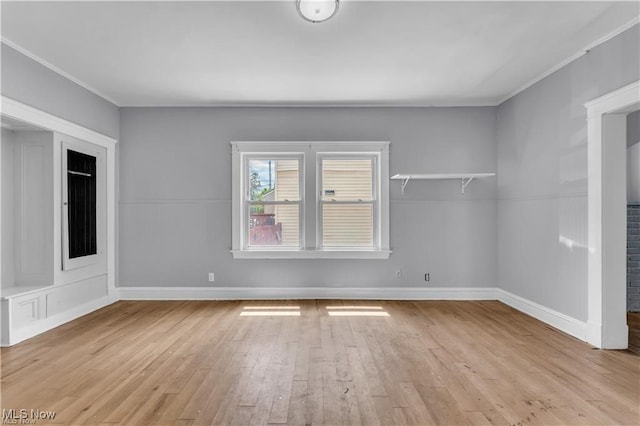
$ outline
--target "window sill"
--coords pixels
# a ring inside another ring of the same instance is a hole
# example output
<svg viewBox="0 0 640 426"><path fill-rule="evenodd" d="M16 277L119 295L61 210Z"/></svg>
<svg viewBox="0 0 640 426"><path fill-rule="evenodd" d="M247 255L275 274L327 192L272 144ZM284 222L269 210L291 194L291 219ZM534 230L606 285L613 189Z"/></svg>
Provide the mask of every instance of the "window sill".
<svg viewBox="0 0 640 426"><path fill-rule="evenodd" d="M392 251L390 250L230 250L234 259L353 259L376 260L381 260L388 259Z"/></svg>

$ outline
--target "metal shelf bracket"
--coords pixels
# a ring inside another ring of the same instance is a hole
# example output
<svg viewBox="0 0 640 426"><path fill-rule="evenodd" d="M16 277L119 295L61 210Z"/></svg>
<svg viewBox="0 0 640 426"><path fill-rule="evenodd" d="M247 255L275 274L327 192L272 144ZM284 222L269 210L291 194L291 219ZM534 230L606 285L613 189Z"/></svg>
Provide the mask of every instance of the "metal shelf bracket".
<svg viewBox="0 0 640 426"><path fill-rule="evenodd" d="M473 181L474 177L470 177L468 178L461 178L461 194L465 194L465 188Z"/></svg>
<svg viewBox="0 0 640 426"><path fill-rule="evenodd" d="M402 178L402 182L401 193L404 194L405 192L405 188L407 185L411 177L410 176L403 179Z"/></svg>

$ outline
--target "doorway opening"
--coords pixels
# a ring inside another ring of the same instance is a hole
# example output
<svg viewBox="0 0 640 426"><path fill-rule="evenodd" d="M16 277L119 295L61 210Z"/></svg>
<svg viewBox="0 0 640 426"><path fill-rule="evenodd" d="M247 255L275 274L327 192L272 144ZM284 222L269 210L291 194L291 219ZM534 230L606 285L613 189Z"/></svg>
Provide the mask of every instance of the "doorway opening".
<svg viewBox="0 0 640 426"><path fill-rule="evenodd" d="M626 169L627 155L627 115L640 109L640 81L638 81L586 103L588 114L588 227L589 247L588 270L588 322L587 341L598 348L613 349L626 349L628 345L627 302L627 177Z"/></svg>
<svg viewBox="0 0 640 426"><path fill-rule="evenodd" d="M627 130L626 134L627 142L626 150L627 180L627 278L626 282L627 294L627 322L629 329L628 349L640 355L640 110L627 114Z"/></svg>

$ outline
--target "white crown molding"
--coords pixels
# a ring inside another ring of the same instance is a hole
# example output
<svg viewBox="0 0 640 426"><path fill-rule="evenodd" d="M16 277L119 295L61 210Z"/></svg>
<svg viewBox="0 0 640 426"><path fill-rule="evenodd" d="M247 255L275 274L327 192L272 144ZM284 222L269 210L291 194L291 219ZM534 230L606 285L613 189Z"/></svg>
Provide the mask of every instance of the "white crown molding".
<svg viewBox="0 0 640 426"><path fill-rule="evenodd" d="M635 17L634 19L616 29L586 46L579 51L542 73L519 88L498 100L494 105L497 106L510 99L534 85L555 72L566 66L572 62L588 53L594 48L608 41L622 33L640 22L640 17Z"/></svg>
<svg viewBox="0 0 640 426"><path fill-rule="evenodd" d="M108 96L77 78L31 52L3 36L0 39L2 43L12 48L27 57L35 61L41 65L56 73L69 80L88 91L113 104L118 107L120 107L119 103L112 98Z"/></svg>
<svg viewBox="0 0 640 426"><path fill-rule="evenodd" d="M491 100L485 100L469 101L465 103L451 102L421 103L397 103L392 101L370 102L360 102L346 101L342 103L338 102L297 103L285 102L287 103L264 102L239 103L231 102L227 103L223 102L219 103L203 104L129 104L120 106L123 108L153 108L157 107L170 108L414 108L418 109L425 108L455 108L478 107L490 107L498 105L493 97Z"/></svg>

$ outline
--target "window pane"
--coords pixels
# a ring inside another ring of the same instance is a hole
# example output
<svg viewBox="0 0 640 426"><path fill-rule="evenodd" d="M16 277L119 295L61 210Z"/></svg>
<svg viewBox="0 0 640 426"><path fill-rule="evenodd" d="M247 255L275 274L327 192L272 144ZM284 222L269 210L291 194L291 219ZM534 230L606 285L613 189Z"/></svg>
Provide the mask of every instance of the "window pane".
<svg viewBox="0 0 640 426"><path fill-rule="evenodd" d="M372 175L373 163L372 159L324 159L322 162L322 200L329 200L346 201L353 200L372 200Z"/></svg>
<svg viewBox="0 0 640 426"><path fill-rule="evenodd" d="M323 227L322 234L324 247L373 247L373 206L370 204L323 204Z"/></svg>
<svg viewBox="0 0 640 426"><path fill-rule="evenodd" d="M267 159L251 159L249 162L249 168L248 172L249 180L249 198L253 201L299 201L299 161L296 159L287 160Z"/></svg>
<svg viewBox="0 0 640 426"><path fill-rule="evenodd" d="M269 204L253 204L249 206L249 235L248 246L271 246L300 247L299 232L299 205L295 204Z"/></svg>

